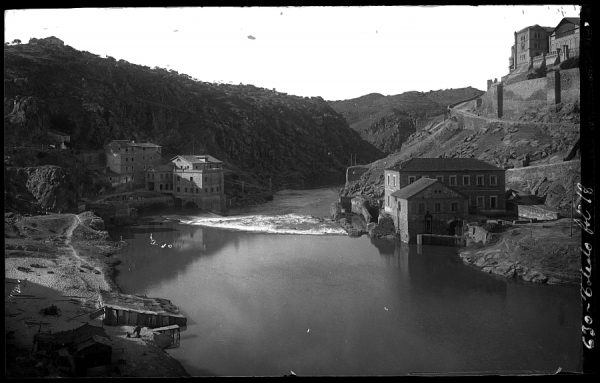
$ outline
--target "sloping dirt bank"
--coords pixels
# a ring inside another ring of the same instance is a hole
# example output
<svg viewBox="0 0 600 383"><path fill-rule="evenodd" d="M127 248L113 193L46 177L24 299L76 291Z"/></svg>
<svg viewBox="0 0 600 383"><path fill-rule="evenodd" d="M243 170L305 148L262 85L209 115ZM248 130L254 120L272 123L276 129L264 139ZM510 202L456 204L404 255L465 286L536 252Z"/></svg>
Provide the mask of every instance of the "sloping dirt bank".
<svg viewBox="0 0 600 383"><path fill-rule="evenodd" d="M5 332L7 343L7 377L62 376L48 360L31 354L34 335L39 331L48 332L57 332L76 328L87 322L97 326L102 326L100 319L91 319L89 314L95 311L99 290L119 290L112 277L118 261L111 256L124 245L111 241L101 219L88 212L78 214L54 214L26 217L5 213ZM107 369L91 372L101 376L161 377L189 376L178 362L153 343L151 334L142 332L142 338L127 338L126 334L134 329L128 326L104 326L113 348L113 364ZM53 305L58 309L58 315L45 315L40 311Z"/></svg>
<svg viewBox="0 0 600 383"><path fill-rule="evenodd" d="M570 219L566 218L555 221L542 223L533 223L514 226L501 233L492 234L492 240L485 245L476 244L462 249L458 254L464 262L475 266L486 272L495 274L510 278L519 278L529 282L555 284L578 285L580 281L581 245L581 230L574 222L571 227Z"/></svg>

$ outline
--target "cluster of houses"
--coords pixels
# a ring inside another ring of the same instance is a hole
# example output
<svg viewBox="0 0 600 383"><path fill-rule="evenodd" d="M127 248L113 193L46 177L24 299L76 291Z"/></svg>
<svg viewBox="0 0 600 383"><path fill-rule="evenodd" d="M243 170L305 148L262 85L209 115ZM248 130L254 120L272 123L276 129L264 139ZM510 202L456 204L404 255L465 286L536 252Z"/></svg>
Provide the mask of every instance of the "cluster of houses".
<svg viewBox="0 0 600 383"><path fill-rule="evenodd" d="M509 59L509 71L512 72L523 66L528 67L539 65L543 62L548 66L556 64L569 58L579 56L580 32L580 18L566 17L561 20L556 27L547 27L536 25L526 27L514 33L514 44L511 48L511 55Z"/></svg>
<svg viewBox="0 0 600 383"><path fill-rule="evenodd" d="M141 143L130 140L111 140L103 150L77 150L77 157L86 168L96 171L104 176L106 181L117 191L146 190L160 193L171 196L183 206L191 204L196 207L208 210L221 211L225 206L224 181L224 171L223 162L210 155L177 155L165 162L162 157L162 146L147 142ZM55 149L66 149L71 141L68 134L56 131L49 131L48 136L56 141Z"/></svg>
<svg viewBox="0 0 600 383"><path fill-rule="evenodd" d="M480 215L500 215L505 213L506 206L505 189L505 170L475 158L414 158L384 170L385 191L383 204L384 212L392 218L396 232L403 242L414 243L418 234L434 234L458 236L463 234L464 221L470 216Z"/></svg>
<svg viewBox="0 0 600 383"><path fill-rule="evenodd" d="M151 143L137 143L131 140L114 140L106 145L105 149L108 180L114 188L124 187L139 188L172 196L184 206L190 204L203 209L220 211L225 207L223 162L209 155L178 155L163 163L161 152L161 146Z"/></svg>

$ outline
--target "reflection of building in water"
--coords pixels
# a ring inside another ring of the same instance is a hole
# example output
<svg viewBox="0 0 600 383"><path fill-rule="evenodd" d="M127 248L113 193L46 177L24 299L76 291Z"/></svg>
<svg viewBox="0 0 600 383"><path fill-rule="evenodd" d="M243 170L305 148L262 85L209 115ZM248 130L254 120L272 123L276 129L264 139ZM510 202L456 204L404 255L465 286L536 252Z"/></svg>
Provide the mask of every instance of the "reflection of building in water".
<svg viewBox="0 0 600 383"><path fill-rule="evenodd" d="M396 263L396 267L400 270L402 275L406 281L410 281L409 264L410 247L408 244L398 241L397 240L394 254L394 258Z"/></svg>
<svg viewBox="0 0 600 383"><path fill-rule="evenodd" d="M173 247L180 250L195 249L205 251L206 247L203 228L199 227L193 227L188 231L181 231L179 236L174 240Z"/></svg>

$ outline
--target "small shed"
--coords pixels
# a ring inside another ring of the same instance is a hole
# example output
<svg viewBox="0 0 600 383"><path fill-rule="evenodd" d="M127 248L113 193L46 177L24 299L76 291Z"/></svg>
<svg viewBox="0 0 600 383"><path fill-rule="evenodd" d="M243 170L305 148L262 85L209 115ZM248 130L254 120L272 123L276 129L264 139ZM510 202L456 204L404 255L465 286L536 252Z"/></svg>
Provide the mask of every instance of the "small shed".
<svg viewBox="0 0 600 383"><path fill-rule="evenodd" d="M151 328L155 328L174 325L185 327L187 320L185 316L180 313L178 307L172 304L170 300L166 299L124 294L113 292L101 291L100 297L101 301L101 306L105 308L104 324L109 325L120 325L141 326Z"/></svg>

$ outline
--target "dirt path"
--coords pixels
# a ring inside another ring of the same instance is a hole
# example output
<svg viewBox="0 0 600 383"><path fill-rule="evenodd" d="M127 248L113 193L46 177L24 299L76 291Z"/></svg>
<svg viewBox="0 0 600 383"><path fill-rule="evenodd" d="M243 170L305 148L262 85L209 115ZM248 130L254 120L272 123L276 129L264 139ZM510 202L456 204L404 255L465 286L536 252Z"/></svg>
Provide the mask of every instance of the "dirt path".
<svg viewBox="0 0 600 383"><path fill-rule="evenodd" d="M453 111L468 117L480 119L490 123L494 122L499 123L511 125L522 124L520 125L526 124L539 126L554 127L558 128L561 127L569 126L573 128L578 128L581 124L576 124L563 122L559 123L550 123L530 121L524 121L503 119L485 116L481 116L470 112L464 109L467 107L467 102L460 104L455 106L452 110Z"/></svg>
<svg viewBox="0 0 600 383"><path fill-rule="evenodd" d="M46 359L30 354L34 335L39 331L54 332L74 329L87 322L96 326L102 326L100 318L92 319L89 314L97 310L98 289L111 290L107 275L112 267L107 261L109 252L116 249L115 245L102 230L94 229L87 217L83 214L53 214L29 217L21 217L15 222L5 224L5 333L10 334L11 354L7 359L8 375L15 377L57 376ZM113 367L118 366L119 372L100 372L100 376L165 377L188 376L182 366L174 359L153 343L151 334L148 330L142 339L127 338L126 333L134 331L132 326L104 326L113 347ZM45 315L41 310L55 304L59 311L59 315ZM110 248L105 253L103 247Z"/></svg>

